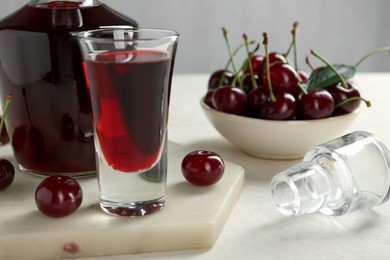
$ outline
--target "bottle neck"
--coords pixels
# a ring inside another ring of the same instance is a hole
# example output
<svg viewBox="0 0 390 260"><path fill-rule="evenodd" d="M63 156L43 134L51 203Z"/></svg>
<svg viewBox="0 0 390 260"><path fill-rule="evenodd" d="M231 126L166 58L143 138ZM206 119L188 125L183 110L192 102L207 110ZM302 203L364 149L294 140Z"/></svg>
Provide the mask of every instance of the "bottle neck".
<svg viewBox="0 0 390 260"><path fill-rule="evenodd" d="M43 8L54 8L59 7L63 8L82 7L87 7L99 5L101 4L99 0L61 0L63 1L55 0L31 0L29 3L30 6L33 6Z"/></svg>
<svg viewBox="0 0 390 260"><path fill-rule="evenodd" d="M288 216L296 216L316 212L322 209L326 204L331 192L331 185L327 171L319 165L311 162L302 162L275 176L272 181L271 188L273 198L279 211Z"/></svg>
<svg viewBox="0 0 390 260"><path fill-rule="evenodd" d="M272 196L279 211L288 216L293 216L316 212L318 211L326 215L337 216L345 214L361 208L370 208L382 204L388 200L390 196L390 152L384 143L368 132L358 131L345 135L313 148L306 154L302 162L274 176L271 186Z"/></svg>

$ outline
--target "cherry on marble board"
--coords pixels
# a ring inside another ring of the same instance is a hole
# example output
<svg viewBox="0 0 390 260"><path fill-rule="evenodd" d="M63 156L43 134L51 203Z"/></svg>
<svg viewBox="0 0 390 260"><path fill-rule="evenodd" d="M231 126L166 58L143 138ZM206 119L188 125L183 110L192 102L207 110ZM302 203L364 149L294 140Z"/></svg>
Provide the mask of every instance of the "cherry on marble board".
<svg viewBox="0 0 390 260"><path fill-rule="evenodd" d="M203 150L197 150L189 153L183 158L181 166L181 170L183 175L187 181L195 185L202 186L207 186L212 185L218 182L222 177L224 173L225 167L224 161L217 153L209 151Z"/></svg>

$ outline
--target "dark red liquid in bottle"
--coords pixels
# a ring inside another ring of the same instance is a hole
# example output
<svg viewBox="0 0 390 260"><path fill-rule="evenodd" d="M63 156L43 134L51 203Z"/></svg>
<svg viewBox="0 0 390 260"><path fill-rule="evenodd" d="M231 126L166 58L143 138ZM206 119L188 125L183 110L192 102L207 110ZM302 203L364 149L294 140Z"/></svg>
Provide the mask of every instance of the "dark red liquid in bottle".
<svg viewBox="0 0 390 260"><path fill-rule="evenodd" d="M92 111L82 65L82 59L75 34L81 31L115 25L127 25L137 27L136 22L124 16L119 14L103 4L87 7L78 7L79 3L60 1L38 6L27 5L0 21L0 93L2 98L11 93L13 97L6 119L7 127L16 160L21 167L29 171L44 175L48 175L61 173L73 176L87 174L96 171L92 118Z"/></svg>
<svg viewBox="0 0 390 260"><path fill-rule="evenodd" d="M97 138L99 142L101 151L108 165L118 170L128 172L151 168L157 161L161 152L166 132L168 112L168 99L170 88L169 78L171 71L171 60L166 52L145 50L136 50L123 52L104 53L97 56L95 61L86 61L91 96L93 104ZM117 62L120 60L127 60L127 62Z"/></svg>

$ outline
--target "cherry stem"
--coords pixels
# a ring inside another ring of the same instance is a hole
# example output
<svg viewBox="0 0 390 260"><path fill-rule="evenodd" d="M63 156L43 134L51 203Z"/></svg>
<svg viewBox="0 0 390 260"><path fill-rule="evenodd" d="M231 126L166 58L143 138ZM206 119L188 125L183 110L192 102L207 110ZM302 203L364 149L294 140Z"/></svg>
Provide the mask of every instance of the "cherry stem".
<svg viewBox="0 0 390 260"><path fill-rule="evenodd" d="M297 71L298 69L298 65L297 50L296 37L298 25L298 22L294 22L293 27L292 33L293 37L293 41L294 57L294 62L295 70Z"/></svg>
<svg viewBox="0 0 390 260"><path fill-rule="evenodd" d="M355 68L357 67L369 57L375 54L382 52L389 52L390 54L390 47L384 47L382 48L378 48L371 51L361 58L354 66Z"/></svg>
<svg viewBox="0 0 390 260"><path fill-rule="evenodd" d="M229 54L230 61L232 65L233 69L233 72L237 75L238 73L237 68L234 61L234 57L231 46L229 36L229 34L225 27L222 28L225 41L226 42Z"/></svg>
<svg viewBox="0 0 390 260"><path fill-rule="evenodd" d="M298 70L295 70L297 74L298 82L301 83L303 81L301 77L298 72ZM287 63L291 66L292 66L291 63L291 62L288 57L285 57L287 61Z"/></svg>
<svg viewBox="0 0 390 260"><path fill-rule="evenodd" d="M252 63L251 61L253 56L253 52L250 52L249 48L248 39L247 35L244 32L243 36L246 49L248 58L248 62L250 74L251 79L253 87L253 88L257 88L258 87L255 79L254 76L253 68Z"/></svg>
<svg viewBox="0 0 390 260"><path fill-rule="evenodd" d="M8 94L5 101L5 107L4 105L3 115L1 119L0 126L0 137L1 135L5 121L5 118L10 104L12 99L12 95L10 94Z"/></svg>
<svg viewBox="0 0 390 260"><path fill-rule="evenodd" d="M239 87L242 88L243 86L243 81L241 76L242 72L246 69L246 63L248 62L244 62L240 68L240 69L237 74L235 74L232 82L231 85L234 86L236 85L237 81L239 81Z"/></svg>
<svg viewBox="0 0 390 260"><path fill-rule="evenodd" d="M344 100L343 100L335 105L335 108L339 107L349 102L354 101L361 101L365 102L366 106L369 107L371 106L371 102L370 101L359 96L355 96L353 97L348 98Z"/></svg>
<svg viewBox="0 0 390 260"><path fill-rule="evenodd" d="M301 82L298 82L298 86L304 95L308 94L307 90L302 86Z"/></svg>
<svg viewBox="0 0 390 260"><path fill-rule="evenodd" d="M294 44L293 40L292 40L287 51L288 52L285 52L284 56L287 58L291 51Z"/></svg>
<svg viewBox="0 0 390 260"><path fill-rule="evenodd" d="M241 71L245 71L248 68L249 64L249 59L247 59L249 58L245 59L241 67ZM260 46L260 44L257 44L255 48L251 53L252 56L259 50Z"/></svg>
<svg viewBox="0 0 390 260"><path fill-rule="evenodd" d="M247 60L246 58L240 68L239 74L237 75L236 76L237 79L241 72L242 74L242 76L240 82L240 88L244 87L243 86L243 81L245 74L242 72L245 72L247 69L249 65L249 60L247 57ZM260 44L258 43L255 48L251 53L251 55L252 55L258 51L260 47ZM249 41L250 44L253 41Z"/></svg>
<svg viewBox="0 0 390 260"><path fill-rule="evenodd" d="M239 50L245 46L245 43L240 44L234 51L233 54L234 57L238 52ZM227 71L231 63L231 60L230 57L224 69L224 71ZM223 74L219 82L219 85L217 86L221 86L225 78L225 74ZM255 42L256 41L252 40L247 43L249 44L254 44Z"/></svg>
<svg viewBox="0 0 390 260"><path fill-rule="evenodd" d="M275 95L274 95L271 82L270 69L269 55L268 44L268 38L267 33L264 32L263 35L264 41L263 39L263 44L265 48L266 64L266 73L268 86L270 94L271 101L274 102L276 101Z"/></svg>
<svg viewBox="0 0 390 260"><path fill-rule="evenodd" d="M240 76L238 72L237 75L236 73L233 79L231 84L232 86L236 86L237 81L238 81ZM240 80L239 84L240 82L240 88L242 88L242 85Z"/></svg>
<svg viewBox="0 0 390 260"><path fill-rule="evenodd" d="M312 71L314 71L315 70L311 63L310 62L308 55L306 55L306 60L305 58L306 63L311 70Z"/></svg>
<svg viewBox="0 0 390 260"><path fill-rule="evenodd" d="M255 48L252 52L252 54L253 54L259 50L260 48L260 44L258 43ZM251 42L255 43L255 41L251 40L253 41L249 41L249 44L251 44Z"/></svg>
<svg viewBox="0 0 390 260"><path fill-rule="evenodd" d="M327 65L339 78L342 83L343 87L347 89L349 88L349 87L344 78L334 67L334 66L325 60L322 56L312 49L311 52L311 54L315 56Z"/></svg>

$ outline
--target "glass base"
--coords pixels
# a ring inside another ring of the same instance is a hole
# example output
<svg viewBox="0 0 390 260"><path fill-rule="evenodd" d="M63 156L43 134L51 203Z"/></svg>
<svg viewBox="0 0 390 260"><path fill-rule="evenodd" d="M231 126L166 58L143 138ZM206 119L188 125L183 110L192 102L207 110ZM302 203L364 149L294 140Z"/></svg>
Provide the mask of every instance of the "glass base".
<svg viewBox="0 0 390 260"><path fill-rule="evenodd" d="M96 177L97 173L96 171L70 172L62 172L58 173L52 172L39 172L27 169L22 166L23 165L18 164L19 169L23 172L29 174L40 177L44 177L43 178L55 175L59 175L66 176L79 179L81 178Z"/></svg>
<svg viewBox="0 0 390 260"><path fill-rule="evenodd" d="M107 213L113 215L117 216L134 217L143 216L158 212L159 211L164 208L165 204L165 197L156 200L152 200L148 201L131 203L125 204L120 204L101 200L100 205L101 209Z"/></svg>

